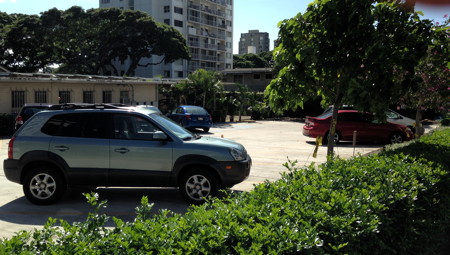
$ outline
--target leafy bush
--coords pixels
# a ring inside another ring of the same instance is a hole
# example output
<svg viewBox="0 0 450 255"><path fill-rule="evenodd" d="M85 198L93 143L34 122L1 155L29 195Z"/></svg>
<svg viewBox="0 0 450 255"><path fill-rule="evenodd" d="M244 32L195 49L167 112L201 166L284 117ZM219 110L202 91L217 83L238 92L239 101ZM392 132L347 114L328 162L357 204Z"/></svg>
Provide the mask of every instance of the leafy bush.
<svg viewBox="0 0 450 255"><path fill-rule="evenodd" d="M32 233L22 232L10 239L0 242L0 254L33 254L37 253L54 254L191 254L342 254L437 254L446 240L442 238L448 226L450 211L450 183L447 169L440 162L432 162L410 155L389 153L367 157L356 157L349 160L338 159L318 166L297 167L295 161L285 163L287 170L277 182L266 182L255 187L253 191L244 193L232 193L222 200L216 199L204 205L192 207L183 215L164 210L154 214L147 198L143 198L140 206L136 210L137 216L134 222L124 222L115 218L116 228L104 228L107 216L98 214L98 209L105 205L94 195L87 195L88 201L95 207L95 213L90 214L86 222L71 224L51 219L44 229ZM419 141L425 144L445 147L450 137L448 130L440 130ZM426 153L415 153L430 158Z"/></svg>
<svg viewBox="0 0 450 255"><path fill-rule="evenodd" d="M423 158L436 164L441 165L448 170L450 170L450 128L442 128L435 131L433 131L427 135L418 140L414 140L408 143L398 144L386 147L382 154L387 156L394 155L400 153L418 158Z"/></svg>
<svg viewBox="0 0 450 255"><path fill-rule="evenodd" d="M450 126L450 119L448 118L444 118L446 119L441 120L441 125L444 126Z"/></svg>
<svg viewBox="0 0 450 255"><path fill-rule="evenodd" d="M8 114L0 114L0 136L9 136L13 134L14 132L14 119L12 115Z"/></svg>

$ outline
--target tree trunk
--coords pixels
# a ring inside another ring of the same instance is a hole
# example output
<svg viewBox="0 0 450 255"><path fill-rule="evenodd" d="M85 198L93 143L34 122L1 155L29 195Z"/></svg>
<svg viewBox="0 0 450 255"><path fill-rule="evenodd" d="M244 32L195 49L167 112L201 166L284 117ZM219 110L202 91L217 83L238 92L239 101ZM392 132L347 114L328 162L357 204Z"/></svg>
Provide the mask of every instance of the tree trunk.
<svg viewBox="0 0 450 255"><path fill-rule="evenodd" d="M239 111L239 122L243 121L242 120L242 116L243 108L244 107L240 106Z"/></svg>
<svg viewBox="0 0 450 255"><path fill-rule="evenodd" d="M327 156L327 160L332 160L334 153L334 137L336 129L336 125L338 116L338 111L341 106L343 96L340 92L340 85L338 85L336 97L333 105L333 109L332 120L331 120L329 132L328 137Z"/></svg>
<svg viewBox="0 0 450 255"><path fill-rule="evenodd" d="M424 133L424 129L421 122L422 120L422 110L421 110L423 103L423 99L421 98L420 97L418 106L416 110L416 116L415 121L416 119L415 126L415 137L417 138L423 135Z"/></svg>

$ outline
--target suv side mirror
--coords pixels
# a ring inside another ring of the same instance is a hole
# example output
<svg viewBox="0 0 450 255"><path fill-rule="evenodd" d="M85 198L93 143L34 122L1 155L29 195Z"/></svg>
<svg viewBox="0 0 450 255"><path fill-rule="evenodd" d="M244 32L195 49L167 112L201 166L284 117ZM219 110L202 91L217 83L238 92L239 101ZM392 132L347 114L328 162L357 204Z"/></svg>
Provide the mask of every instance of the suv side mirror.
<svg viewBox="0 0 450 255"><path fill-rule="evenodd" d="M153 140L159 140L164 141L162 140L167 140L167 135L161 131L158 131L154 133L153 136Z"/></svg>

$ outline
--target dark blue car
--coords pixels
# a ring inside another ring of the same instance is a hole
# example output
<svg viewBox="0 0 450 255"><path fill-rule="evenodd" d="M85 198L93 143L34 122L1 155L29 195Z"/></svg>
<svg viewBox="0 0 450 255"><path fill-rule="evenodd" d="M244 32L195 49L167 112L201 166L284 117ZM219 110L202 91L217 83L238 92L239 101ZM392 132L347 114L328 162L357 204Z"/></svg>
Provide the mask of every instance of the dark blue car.
<svg viewBox="0 0 450 255"><path fill-rule="evenodd" d="M185 128L190 129L201 128L207 133L212 125L212 120L211 116L203 107L188 105L182 105L175 108L168 116L170 118Z"/></svg>

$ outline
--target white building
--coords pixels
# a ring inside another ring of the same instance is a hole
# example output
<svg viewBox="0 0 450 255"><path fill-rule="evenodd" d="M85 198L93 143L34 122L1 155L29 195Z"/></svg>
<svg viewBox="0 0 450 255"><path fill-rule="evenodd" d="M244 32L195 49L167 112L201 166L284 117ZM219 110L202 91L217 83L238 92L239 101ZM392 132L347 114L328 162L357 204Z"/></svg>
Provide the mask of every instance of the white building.
<svg viewBox="0 0 450 255"><path fill-rule="evenodd" d="M185 78L190 73L200 68L208 70L218 71L222 71L226 69L232 69L233 65L233 0L99 0L100 4L100 8L118 8L128 10L139 10L147 13L157 21L168 24L179 30L186 39L192 57L190 61L184 60L178 60L171 64L150 65L147 67L139 67L136 69L135 76L142 77L153 77L157 75L161 75L165 78ZM128 62L116 62L115 65L121 74L125 72ZM154 63L159 62L160 58L156 57L152 57L151 61Z"/></svg>

